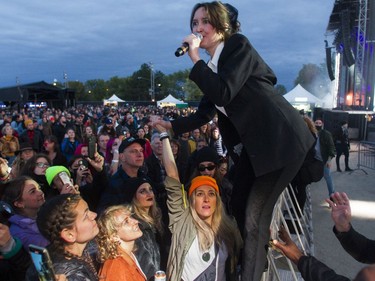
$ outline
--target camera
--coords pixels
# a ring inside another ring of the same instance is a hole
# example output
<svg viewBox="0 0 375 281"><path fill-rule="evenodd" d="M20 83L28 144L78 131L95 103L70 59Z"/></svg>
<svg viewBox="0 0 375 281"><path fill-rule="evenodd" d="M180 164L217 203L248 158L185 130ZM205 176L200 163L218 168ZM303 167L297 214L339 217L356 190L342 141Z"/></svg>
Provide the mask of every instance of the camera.
<svg viewBox="0 0 375 281"><path fill-rule="evenodd" d="M14 214L11 206L7 203L3 201L0 201L0 223L3 224L8 224L8 219Z"/></svg>
<svg viewBox="0 0 375 281"><path fill-rule="evenodd" d="M88 161L86 159L82 159L78 161L79 168L82 170L84 170L88 168Z"/></svg>

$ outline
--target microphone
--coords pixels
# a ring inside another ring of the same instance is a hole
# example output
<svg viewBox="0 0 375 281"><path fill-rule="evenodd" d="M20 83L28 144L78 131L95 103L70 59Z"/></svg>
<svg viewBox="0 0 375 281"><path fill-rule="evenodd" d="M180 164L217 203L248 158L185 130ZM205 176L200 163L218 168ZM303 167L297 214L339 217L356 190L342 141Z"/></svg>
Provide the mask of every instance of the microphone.
<svg viewBox="0 0 375 281"><path fill-rule="evenodd" d="M189 48L189 44L186 42L184 42L175 52L175 56L178 57L182 56L183 55L187 52ZM194 33L195 36L200 40L202 40L203 36L199 33Z"/></svg>

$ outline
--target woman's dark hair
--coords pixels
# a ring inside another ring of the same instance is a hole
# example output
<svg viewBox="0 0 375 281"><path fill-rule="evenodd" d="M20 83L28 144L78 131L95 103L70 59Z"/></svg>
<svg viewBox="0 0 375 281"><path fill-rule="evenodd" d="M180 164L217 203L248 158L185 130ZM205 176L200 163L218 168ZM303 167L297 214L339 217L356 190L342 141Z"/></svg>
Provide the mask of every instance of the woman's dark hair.
<svg viewBox="0 0 375 281"><path fill-rule="evenodd" d="M4 187L3 194L1 199L7 203L11 206L15 213L20 214L22 214L22 208L17 207L14 203L19 200L22 199L23 192L25 187L25 184L27 180L32 180L30 177L26 176L20 176L6 183Z"/></svg>
<svg viewBox="0 0 375 281"><path fill-rule="evenodd" d="M68 243L61 236L62 230L67 229L71 229L74 227L76 219L78 215L75 209L81 199L82 199L80 195L76 194L62 194L54 197L46 201L42 206L38 212L36 221L38 228L40 232L46 239L50 241L49 249L51 250L51 254L55 253L67 255L65 251L65 247Z"/></svg>
<svg viewBox="0 0 375 281"><path fill-rule="evenodd" d="M53 141L54 145L54 151L56 152L60 152L60 145L58 140L56 136L54 135L49 135L44 138L44 141L47 141L52 143Z"/></svg>
<svg viewBox="0 0 375 281"><path fill-rule="evenodd" d="M232 35L240 31L240 24L238 20L237 21L238 16L238 12L236 8L229 4L224 4L219 1L209 2L199 3L194 6L191 14L190 21L190 27L193 31L193 23L194 15L197 10L202 7L206 10L209 23L215 28L218 33L223 35L224 41L228 39Z"/></svg>
<svg viewBox="0 0 375 281"><path fill-rule="evenodd" d="M23 175L32 177L36 174L34 174L34 170L36 166L36 162L38 158L44 158L51 167L52 163L48 156L44 153L39 153L37 154L36 154L26 161L20 172L20 175Z"/></svg>

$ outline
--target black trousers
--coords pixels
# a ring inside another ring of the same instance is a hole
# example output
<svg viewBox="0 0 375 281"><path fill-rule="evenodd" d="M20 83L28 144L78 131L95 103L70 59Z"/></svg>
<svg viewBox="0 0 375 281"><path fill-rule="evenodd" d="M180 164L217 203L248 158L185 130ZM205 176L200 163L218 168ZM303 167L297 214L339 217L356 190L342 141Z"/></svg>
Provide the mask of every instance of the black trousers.
<svg viewBox="0 0 375 281"><path fill-rule="evenodd" d="M232 204L233 212L243 236L244 242L244 246L242 258L242 281L260 281L266 262L266 254L265 245L267 245L270 238L270 232L269 230L274 206L279 196L286 187L295 176L300 168L305 158L305 155L301 155L300 159L289 164L283 168L255 178L252 166L245 149L243 149L240 156L239 162L236 166L235 178L231 202Z"/></svg>
<svg viewBox="0 0 375 281"><path fill-rule="evenodd" d="M349 159L349 148L347 144L336 144L336 151L337 155L336 156L336 160L337 170L340 170L340 157L343 153L344 155L345 165L345 169L348 169L349 167L348 163Z"/></svg>

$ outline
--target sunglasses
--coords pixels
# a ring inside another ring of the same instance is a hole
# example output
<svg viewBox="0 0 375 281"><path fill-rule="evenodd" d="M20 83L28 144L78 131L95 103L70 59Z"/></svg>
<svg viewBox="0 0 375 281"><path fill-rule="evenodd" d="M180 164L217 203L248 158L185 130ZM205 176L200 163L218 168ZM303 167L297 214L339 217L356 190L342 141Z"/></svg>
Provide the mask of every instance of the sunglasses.
<svg viewBox="0 0 375 281"><path fill-rule="evenodd" d="M209 166L198 166L198 171L202 172L206 170L207 169L209 171L211 171L215 169L216 167L215 165L211 165Z"/></svg>
<svg viewBox="0 0 375 281"><path fill-rule="evenodd" d="M37 165L36 166L39 168L47 168L51 166L47 163L39 162L35 164Z"/></svg>

